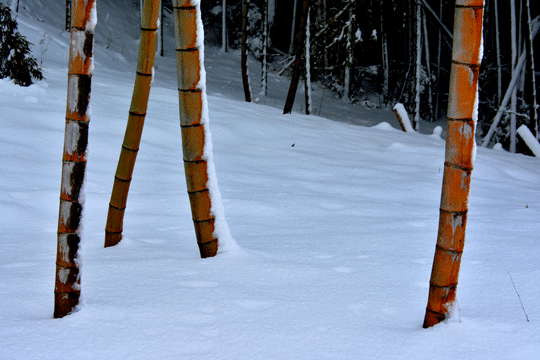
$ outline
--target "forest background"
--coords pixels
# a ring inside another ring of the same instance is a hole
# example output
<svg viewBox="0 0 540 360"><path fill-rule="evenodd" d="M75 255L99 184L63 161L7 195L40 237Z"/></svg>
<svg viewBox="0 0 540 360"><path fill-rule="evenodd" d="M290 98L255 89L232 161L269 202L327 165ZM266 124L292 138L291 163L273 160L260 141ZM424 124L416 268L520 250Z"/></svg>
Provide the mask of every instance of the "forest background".
<svg viewBox="0 0 540 360"><path fill-rule="evenodd" d="M448 0L313 0L309 1L299 0L206 0L201 2L206 42L226 51L230 48L240 48L243 40L243 18L247 20L245 42L250 57L262 62L261 83L266 83L267 72L273 70L279 74L292 73L301 24L307 23L308 45L304 47L302 75L308 88L313 80L346 101L370 108L379 108L402 103L412 117L413 127L418 131L420 120L431 122L444 118L447 105L451 58L454 1ZM498 143L511 152L531 153L525 144L518 141L516 129L525 124L539 140L537 72L534 60L537 53L538 41L535 36L540 27L540 5L537 1L523 0L486 0L484 15L484 55L480 70L479 93L479 113L477 135L484 146ZM172 0L163 0L163 21L172 17ZM519 78L508 103L504 104L504 98L513 77ZM516 71L519 57L523 53L527 55L523 71ZM304 3L309 6L307 19L302 20ZM307 95L305 112L309 112L311 99ZM142 7L143 0L132 0L133 4ZM66 13L69 13L70 0L66 0ZM69 14L66 18L66 30L69 23ZM250 95L246 93L246 100L250 101ZM243 74L245 84L248 74ZM242 16L245 7L247 14Z"/></svg>
<svg viewBox="0 0 540 360"><path fill-rule="evenodd" d="M348 101L372 108L392 106L397 102L403 103L412 117L430 121L445 117L449 83L454 6L454 0L409 0L405 1L387 0L312 0L310 4L310 74L313 79ZM523 50L528 51L527 63L518 83L515 110L510 105L491 139L491 144L501 143L505 149L511 149L511 112L516 114L516 128L525 123L538 138L538 118L533 109L538 102L537 80L539 73L531 60L530 49L538 49L538 39L530 43L530 21L540 14L540 2L524 0L506 1L487 0L484 16L484 55L480 72L479 117L477 136L485 136L496 114L512 76L513 65ZM267 3L269 15L269 55L275 71L286 72L292 56L301 13L301 1L277 0L250 0L249 7L248 45L251 57L262 61L263 14ZM241 43L242 0L227 1L227 46L223 46L222 25L223 4L221 0L208 0L201 2L207 42L216 46L239 48ZM528 153L527 147L518 142L516 151ZM350 81L345 74L347 66L350 68ZM165 0L165 6L169 7L170 0ZM415 104L419 93L419 105Z"/></svg>

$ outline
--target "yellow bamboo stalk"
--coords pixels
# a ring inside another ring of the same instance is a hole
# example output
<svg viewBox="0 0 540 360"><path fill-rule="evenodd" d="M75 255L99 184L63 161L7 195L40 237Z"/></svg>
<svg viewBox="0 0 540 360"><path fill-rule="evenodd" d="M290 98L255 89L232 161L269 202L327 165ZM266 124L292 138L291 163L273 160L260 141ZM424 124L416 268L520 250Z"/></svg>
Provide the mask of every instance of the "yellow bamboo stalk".
<svg viewBox="0 0 540 360"><path fill-rule="evenodd" d="M68 84L65 134L62 164L62 173L57 241L56 273L54 295L54 318L60 318L70 314L79 303L81 289L80 284L80 266L79 247L82 235L82 219L84 204L84 184L87 156L88 133L90 117L89 113L93 62L94 27L96 20L95 0L73 0L68 71Z"/></svg>
<svg viewBox="0 0 540 360"><path fill-rule="evenodd" d="M431 277L428 302L423 327L428 328L442 321L450 315L455 299L460 265L464 244L467 219L469 192L474 153L477 103L478 78L481 56L484 0L456 0L455 7L454 34L449 96L447 127L447 136L438 236Z"/></svg>
<svg viewBox="0 0 540 360"><path fill-rule="evenodd" d="M158 32L158 20L160 8L160 0L145 0L143 7L140 43L136 76L132 98L125 135L115 176L108 213L105 231L105 247L114 246L122 240L123 222L128 194L143 129L147 108L151 85L155 56Z"/></svg>
<svg viewBox="0 0 540 360"><path fill-rule="evenodd" d="M205 124L203 120L203 111L205 98L204 81L201 81L201 50L203 40L200 36L202 24L200 17L200 8L199 1L191 0L174 0L173 3L175 23L176 45L180 119L184 164L187 187L196 235L201 257L211 257L216 255L218 248L218 240L215 231L215 215L212 210L212 201L208 184L208 160L204 153L206 138Z"/></svg>

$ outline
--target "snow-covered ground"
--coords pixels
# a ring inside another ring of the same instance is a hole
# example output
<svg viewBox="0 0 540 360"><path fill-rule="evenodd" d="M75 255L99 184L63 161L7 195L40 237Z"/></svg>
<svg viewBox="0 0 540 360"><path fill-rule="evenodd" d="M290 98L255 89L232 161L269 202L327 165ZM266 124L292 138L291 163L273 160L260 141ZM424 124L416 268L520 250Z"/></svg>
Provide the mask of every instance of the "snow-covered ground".
<svg viewBox="0 0 540 360"><path fill-rule="evenodd" d="M241 102L238 55L207 47L209 106L217 173L229 227L240 249L211 259L199 259L183 172L173 53L158 60L143 136L127 206L123 241L116 247L103 249L105 219L128 112L134 77L134 61L137 51L137 19L130 0L99 1L95 69L93 80L83 257L82 290L84 304L78 312L62 319L52 319L57 227L66 94L68 33L60 31L63 23L63 1L21 0L20 31L34 43L34 55L43 61L46 80L24 89L5 79L0 82L0 359L281 359L540 359L540 159L480 148L473 173L468 229L458 289L459 315L428 330L421 328L427 300L429 279L436 239L445 142L438 135L403 134L392 111L368 110L334 101L325 102L326 111L347 122L377 126L360 126L297 113L282 116L280 108L286 94L287 78L272 77L267 105ZM530 321L526 317L511 279L514 283Z"/></svg>

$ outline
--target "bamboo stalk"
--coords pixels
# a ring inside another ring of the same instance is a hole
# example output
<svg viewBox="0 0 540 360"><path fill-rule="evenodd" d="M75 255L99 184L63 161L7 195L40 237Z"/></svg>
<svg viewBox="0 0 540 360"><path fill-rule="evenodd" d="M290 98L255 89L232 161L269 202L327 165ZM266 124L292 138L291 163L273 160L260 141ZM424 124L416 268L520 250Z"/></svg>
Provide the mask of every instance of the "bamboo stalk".
<svg viewBox="0 0 540 360"><path fill-rule="evenodd" d="M145 120L152 78L156 49L158 30L158 19L160 11L160 0L145 0L142 11L141 34L136 76L126 130L117 167L109 207L105 231L105 247L114 246L122 240L123 222L128 194Z"/></svg>
<svg viewBox="0 0 540 360"><path fill-rule="evenodd" d="M263 17L262 44L263 49L262 50L261 73L261 88L260 95L267 96L268 82L268 65L267 56L269 40L268 34L269 24L269 15L268 13L269 9L268 4L268 0L263 1L263 9L264 13Z"/></svg>
<svg viewBox="0 0 540 360"><path fill-rule="evenodd" d="M71 24L71 35L68 71L68 85L65 134L62 164L62 174L57 241L56 273L54 295L54 318L61 318L72 312L79 303L81 289L80 284L80 270L81 262L79 254L79 248L82 237L83 229L82 219L84 206L84 182L86 169L88 134L90 117L89 113L93 62L94 27L96 18L95 4L94 0L74 0L72 5Z"/></svg>
<svg viewBox="0 0 540 360"><path fill-rule="evenodd" d="M247 40L248 16L249 12L250 0L242 0L242 21L241 44L241 70L243 86L245 98L245 102L251 102L251 91L249 79L248 67Z"/></svg>
<svg viewBox="0 0 540 360"><path fill-rule="evenodd" d="M345 63L344 76L343 89L344 87L342 98L350 102L350 90L351 72L353 67L354 59L354 52L356 41L355 36L356 18L355 13L356 7L349 7L349 18L347 26L347 39L345 48L346 54L347 52ZM355 3L355 0L351 0L349 1Z"/></svg>
<svg viewBox="0 0 540 360"><path fill-rule="evenodd" d="M305 40L306 24L307 14L309 7L309 0L302 0L302 15L300 19L299 28L297 36L296 52L292 76L287 98L285 104L283 113L286 114L292 113L292 110L300 76L300 70L302 55L304 48L303 44Z"/></svg>
<svg viewBox="0 0 540 360"><path fill-rule="evenodd" d="M451 312L455 298L461 259L464 245L468 208L468 201L475 142L475 132L477 117L477 105L478 77L481 60L482 25L484 0L456 0L455 10L454 37L450 82L447 128L447 136L438 235L436 248L431 276L428 302L423 327L430 327L444 320Z"/></svg>
<svg viewBox="0 0 540 360"><path fill-rule="evenodd" d="M415 132L414 128L413 128L407 113L403 104L399 103L398 103L394 106L393 110L400 124L402 131L406 132L413 133Z"/></svg>
<svg viewBox="0 0 540 360"><path fill-rule="evenodd" d="M380 20L381 42L382 68L383 70L383 86L382 88L383 102L385 106L388 105L389 99L389 81L390 77L389 64L388 48L387 39L387 28L383 25L386 19L384 15L385 9L385 4L384 0L380 0Z"/></svg>
<svg viewBox="0 0 540 360"><path fill-rule="evenodd" d="M407 132L406 128L404 124L403 120L400 115L398 111L394 107L394 110L393 110L398 120L400 125L403 132Z"/></svg>
<svg viewBox="0 0 540 360"><path fill-rule="evenodd" d="M534 155L536 157L540 157L540 143L525 124L523 124L517 129L517 133L522 139Z"/></svg>
<svg viewBox="0 0 540 360"><path fill-rule="evenodd" d="M310 115L312 111L312 94L311 71L311 64L310 55L311 51L310 46L310 13L308 8L306 24L306 30L305 53L305 68L304 66L305 74L304 84L305 86L305 103L306 109L305 111L306 115Z"/></svg>
<svg viewBox="0 0 540 360"><path fill-rule="evenodd" d="M224 53L228 51L228 44L227 27L228 29L227 22L227 2L226 0L222 0L222 40L221 49Z"/></svg>
<svg viewBox="0 0 540 360"><path fill-rule="evenodd" d="M430 60L429 41L428 37L427 24L427 20L425 12L426 11L422 11L422 23L424 43L425 52L424 50L426 65L426 71L428 79L427 84L428 105L429 109L429 121L431 122L435 121L434 116L432 89L431 65Z"/></svg>
<svg viewBox="0 0 540 360"><path fill-rule="evenodd" d="M438 28L438 36L437 55L437 59L436 82L436 87L435 104L434 113L435 119L439 119L439 100L441 91L440 86L441 83L440 78L441 68L440 70L441 62L441 54L442 48L441 43L442 37L442 33L440 28ZM444 1L440 0L439 5L439 18L442 18L443 8L443 2Z"/></svg>
<svg viewBox="0 0 540 360"><path fill-rule="evenodd" d="M527 11L528 39L530 57L531 59L530 64L530 68L532 87L532 99L531 114L531 118L533 122L533 127L537 140L540 139L539 135L538 122L538 112L536 76L536 72L535 67L533 34L531 16L530 5L530 1L528 0L526 1Z"/></svg>
<svg viewBox="0 0 540 360"><path fill-rule="evenodd" d="M517 87L515 87L512 92L511 96L510 105L510 129L509 133L510 139L509 151L512 153L516 153L516 146L517 114ZM511 68L512 72L516 66L518 55L518 48L516 32L516 17L515 0L510 0L510 10L511 32ZM520 74L516 74L516 76L520 77ZM515 74L511 73L512 78Z"/></svg>
<svg viewBox="0 0 540 360"><path fill-rule="evenodd" d="M421 86L422 54L422 34L421 29L422 21L420 1L416 0L415 7L416 13L415 18L416 22L415 23L416 27L415 48L416 61L415 72L415 105L414 116L412 122L413 128L418 132L420 125L420 117L421 95L420 90Z"/></svg>
<svg viewBox="0 0 540 360"><path fill-rule="evenodd" d="M292 0L293 2L293 11L292 18L291 35L288 54L292 55L294 43L294 38L296 27L297 12L298 0Z"/></svg>
<svg viewBox="0 0 540 360"><path fill-rule="evenodd" d="M205 153L205 144L211 139L206 139L206 125L203 119L203 110L205 106L206 97L204 88L205 84L201 78L202 66L201 53L203 44L199 1L191 0L173 0L175 23L176 44L180 117L184 166L188 192L197 241L201 257L211 257L216 255L218 250L218 239L215 230L215 215L212 209L212 196L208 185L209 171L208 154Z"/></svg>

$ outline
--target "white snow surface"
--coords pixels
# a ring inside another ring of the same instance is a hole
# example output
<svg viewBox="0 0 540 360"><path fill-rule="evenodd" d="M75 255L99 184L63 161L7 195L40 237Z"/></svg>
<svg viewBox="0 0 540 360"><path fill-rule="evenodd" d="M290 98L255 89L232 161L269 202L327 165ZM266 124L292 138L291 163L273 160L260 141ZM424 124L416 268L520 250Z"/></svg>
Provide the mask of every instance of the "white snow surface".
<svg viewBox="0 0 540 360"><path fill-rule="evenodd" d="M64 1L21 0L18 29L34 44L33 53L43 61L46 79L24 89L5 79L0 80L0 348L1 359L125 359L540 359L540 241L540 162L536 158L479 148L472 179L466 243L462 259L456 316L432 328L422 329L436 239L445 144L438 134L411 136L401 131L391 110L369 110L326 99L322 109L344 123L313 116L281 114L289 80L270 74L267 105L242 102L239 52L224 53L206 46L207 83L215 165L229 229L239 246L210 259L199 259L183 171L174 52L166 50L166 57L156 59L156 75L128 201L122 242L115 247L103 249L106 214L131 100L138 46L137 15L131 0L97 1L100 20L97 26L87 173L81 287L84 301L77 312L62 319L52 319L61 166L65 121L69 33L62 32ZM171 21L165 18L165 49L172 49ZM512 277L530 321L526 318L509 276ZM105 49L111 28L113 34L123 34Z"/></svg>

